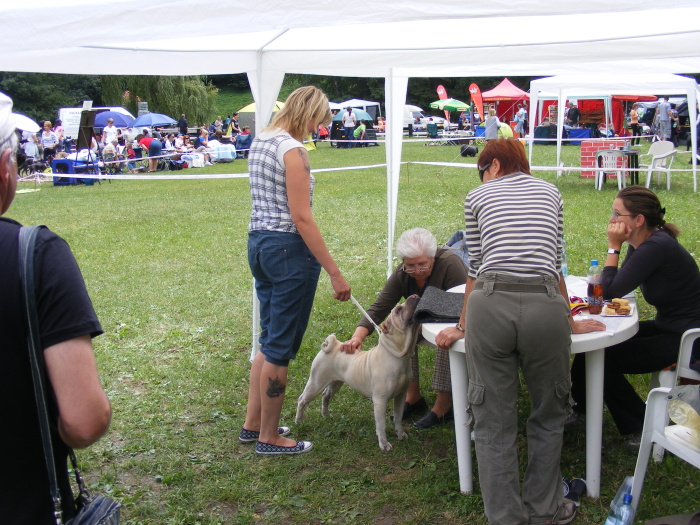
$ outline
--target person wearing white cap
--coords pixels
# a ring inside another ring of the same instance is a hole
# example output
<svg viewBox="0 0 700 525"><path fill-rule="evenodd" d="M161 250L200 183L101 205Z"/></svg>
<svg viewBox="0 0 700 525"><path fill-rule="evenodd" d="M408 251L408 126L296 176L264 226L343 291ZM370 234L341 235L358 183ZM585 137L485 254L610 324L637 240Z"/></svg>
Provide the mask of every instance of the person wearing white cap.
<svg viewBox="0 0 700 525"><path fill-rule="evenodd" d="M111 417L110 403L100 384L90 337L101 334L102 330L87 293L81 273L67 243L47 228L41 227L36 242L34 262L39 333L46 375L46 396L54 454L54 466L60 493L62 516L64 522L75 516L76 510L67 470L67 457L71 447L86 447L101 437L107 430ZM9 473L0 480L0 506L3 524L50 524L56 522L45 461L31 371L18 261L20 224L10 219L0 216L0 336L3 340L0 355L0 419L3 423L3 444L9 452L2 463ZM17 185L17 166L15 157L18 141L11 99L0 92L0 215L6 214L14 197Z"/></svg>

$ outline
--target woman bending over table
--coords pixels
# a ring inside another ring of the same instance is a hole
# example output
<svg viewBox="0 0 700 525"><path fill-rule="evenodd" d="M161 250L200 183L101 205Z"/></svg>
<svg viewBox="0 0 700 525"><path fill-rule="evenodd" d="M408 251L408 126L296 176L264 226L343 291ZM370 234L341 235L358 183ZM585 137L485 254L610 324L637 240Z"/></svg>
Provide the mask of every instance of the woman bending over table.
<svg viewBox="0 0 700 525"><path fill-rule="evenodd" d="M614 201L607 231L609 249L602 275L602 283L605 300L622 297L639 287L645 300L657 309L655 320L640 321L638 333L632 339L605 349L604 400L621 435L629 436L628 445L637 447L643 427L645 412L645 404L625 377L625 374L644 374L661 370L676 363L682 334L686 330L700 327L700 272L692 255L676 240L680 231L675 225L664 222L665 211L655 193L643 186L630 186L621 190ZM585 357L579 353L574 359L571 374L573 383L572 392L575 403L574 412L567 422L580 422L585 411ZM628 245L626 257L618 270L621 246L625 241ZM696 339L693 355L694 360L700 358L700 345Z"/></svg>
<svg viewBox="0 0 700 525"><path fill-rule="evenodd" d="M563 219L563 199L555 185L532 176L523 145L515 138L489 140L478 158L479 173L483 184L468 193L464 205L469 270L461 323L437 333L436 344L443 349L466 334L468 344L466 354L468 374L468 421L473 415L475 448L486 517L491 524L543 525L548 523L569 522L575 510L573 502L565 503L561 483L560 460L564 423L569 410L569 369L571 334L605 329L604 325L596 320L573 321L569 307L568 294L561 272ZM520 388L520 368L530 395L531 407L527 422L528 463L520 491L517 438L518 432L517 398Z"/></svg>

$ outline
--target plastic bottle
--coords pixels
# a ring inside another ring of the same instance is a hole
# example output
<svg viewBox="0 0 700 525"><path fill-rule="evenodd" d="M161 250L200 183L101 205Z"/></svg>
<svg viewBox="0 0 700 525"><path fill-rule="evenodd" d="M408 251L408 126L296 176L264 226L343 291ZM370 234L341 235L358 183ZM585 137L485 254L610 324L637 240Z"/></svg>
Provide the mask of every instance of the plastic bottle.
<svg viewBox="0 0 700 525"><path fill-rule="evenodd" d="M603 304L603 291L601 281L601 271L597 260L591 260L591 265L588 270L588 286L587 293L588 309L590 314L596 315L601 313Z"/></svg>
<svg viewBox="0 0 700 525"><path fill-rule="evenodd" d="M614 498L611 504L611 514L618 513L621 506L623 502L623 498L625 494L630 494L633 480L633 476L627 476L623 481Z"/></svg>
<svg viewBox="0 0 700 525"><path fill-rule="evenodd" d="M611 510L606 520L604 525L632 525L635 512L631 505L632 497L630 493L625 493L623 497L622 504L616 511Z"/></svg>
<svg viewBox="0 0 700 525"><path fill-rule="evenodd" d="M568 274L568 266L567 249L567 245L564 237L562 234L562 252L561 273L565 278Z"/></svg>

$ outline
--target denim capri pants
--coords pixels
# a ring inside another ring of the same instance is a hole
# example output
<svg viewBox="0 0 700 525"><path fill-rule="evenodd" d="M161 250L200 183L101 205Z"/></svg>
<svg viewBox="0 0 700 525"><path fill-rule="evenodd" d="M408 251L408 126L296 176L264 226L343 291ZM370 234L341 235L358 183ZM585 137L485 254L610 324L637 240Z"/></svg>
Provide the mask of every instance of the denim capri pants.
<svg viewBox="0 0 700 525"><path fill-rule="evenodd" d="M266 361L279 366L288 366L289 361L294 359L299 349L308 323L319 278L321 266L305 244L300 235L293 233L257 230L249 232L248 247L248 260L255 282L255 287L260 305L260 350Z"/></svg>

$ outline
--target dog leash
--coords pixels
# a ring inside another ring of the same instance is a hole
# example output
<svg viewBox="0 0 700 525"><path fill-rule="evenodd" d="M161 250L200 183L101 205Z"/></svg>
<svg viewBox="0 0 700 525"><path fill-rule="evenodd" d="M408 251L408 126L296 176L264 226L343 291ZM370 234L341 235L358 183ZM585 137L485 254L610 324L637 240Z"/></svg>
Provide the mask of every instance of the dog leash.
<svg viewBox="0 0 700 525"><path fill-rule="evenodd" d="M368 319L373 326L377 332L377 334L381 334L382 333L379 327L372 319L360 304L354 297L351 293L350 299L352 300L352 301L361 312L364 316L364 317Z"/></svg>

